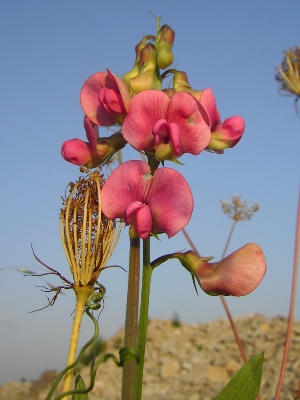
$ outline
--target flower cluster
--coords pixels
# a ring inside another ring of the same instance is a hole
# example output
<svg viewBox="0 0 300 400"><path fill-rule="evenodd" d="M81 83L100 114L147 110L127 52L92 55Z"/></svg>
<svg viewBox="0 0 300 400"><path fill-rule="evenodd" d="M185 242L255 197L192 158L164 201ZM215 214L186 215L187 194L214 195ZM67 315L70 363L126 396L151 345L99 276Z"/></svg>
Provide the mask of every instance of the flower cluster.
<svg viewBox="0 0 300 400"><path fill-rule="evenodd" d="M146 173L148 166L131 162L123 166L108 181L106 186L120 188L115 202L105 199L108 188L103 193L103 209L105 214L114 218L119 217L124 219L127 225L131 225L131 235L145 238L152 234L164 232L171 236L184 227L192 213L193 205L192 195L184 178L174 171L165 168L154 171L167 160L176 162L185 152L196 156L206 149L218 153L223 153L225 149L235 146L241 138L244 131L244 122L241 117L235 116L222 121L211 89L195 90L190 86L186 73L170 68L175 58L172 51L175 33L169 25L163 25L158 31L156 36L146 35L136 46L136 58L132 69L121 78L110 71L96 73L86 80L82 88L80 96L81 105L85 115L84 120L87 142L78 139L68 140L62 145L62 156L69 162L91 168L104 164L113 155L128 143L134 148L147 156L150 169ZM112 126L118 125L120 130L109 137L99 138L98 126ZM155 196L159 201L159 223L157 204L158 200L150 202L154 186L157 193L163 193L163 182L167 182L164 195ZM172 75L173 86L163 89L164 80ZM124 176L130 180L130 195L126 196L126 185ZM142 176L150 173L154 174L152 180ZM117 200L128 196L128 204ZM172 214L171 220L166 224L167 214ZM182 185L178 191L174 189L180 181ZM144 205L139 208L138 203Z"/></svg>
<svg viewBox="0 0 300 400"><path fill-rule="evenodd" d="M85 81L80 94L80 101L85 116L83 121L88 142L79 139L67 140L62 147L62 155L64 159L76 165L94 168L105 163L128 143L147 158L148 162L131 160L122 164L113 171L104 185L101 193L103 214L109 219L121 218L130 227L129 234L131 238L139 237L143 239L163 233L171 237L184 228L191 218L193 207L192 193L186 180L180 173L164 166L165 161L172 161L180 164L179 159L183 154L187 153L197 156L204 150L222 154L225 149L234 147L242 137L245 125L241 116L233 116L222 121L212 89L196 90L190 86L186 72L171 68L174 58L172 49L175 37L175 33L169 25L158 25L156 36L146 35L135 47L136 57L133 67L121 78L108 69L94 74ZM117 131L109 137L99 137L98 127L118 126Z"/></svg>

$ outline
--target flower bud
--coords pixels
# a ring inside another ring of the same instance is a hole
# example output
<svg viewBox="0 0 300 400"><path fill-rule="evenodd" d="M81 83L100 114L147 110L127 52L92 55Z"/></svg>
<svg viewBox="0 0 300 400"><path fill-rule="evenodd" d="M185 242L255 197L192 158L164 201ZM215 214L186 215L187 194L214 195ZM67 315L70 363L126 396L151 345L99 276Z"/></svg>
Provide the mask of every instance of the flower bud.
<svg viewBox="0 0 300 400"><path fill-rule="evenodd" d="M167 94L169 98L172 98L176 92L175 90L171 88L166 88L168 89L163 89L162 91Z"/></svg>
<svg viewBox="0 0 300 400"><path fill-rule="evenodd" d="M134 65L130 71L124 75L123 79L128 88L129 90L130 88L130 80L138 75L140 68L140 53L142 49L146 46L147 42L148 39L155 41L155 37L151 35L147 35L137 44L135 48L136 56L135 64Z"/></svg>
<svg viewBox="0 0 300 400"><path fill-rule="evenodd" d="M183 71L172 70L173 74L173 86L176 92L187 92L191 94L197 100L195 101L199 101L202 91L200 90L193 90L188 81L187 74Z"/></svg>
<svg viewBox="0 0 300 400"><path fill-rule="evenodd" d="M102 213L101 200L101 190L104 184L104 179L98 170L93 172L89 172L87 176L78 180L76 183L70 183L70 195L65 199L63 199L63 207L60 213L60 226L61 238L64 249L74 280L74 285L85 286L91 286L96 282L101 271L105 266L115 247L119 238L121 225L116 235L116 221L105 217Z"/></svg>
<svg viewBox="0 0 300 400"><path fill-rule="evenodd" d="M124 147L127 143L120 132L118 132L109 137L99 138L98 127L89 118L85 116L84 121L84 125L88 142L77 139L68 140L63 143L61 150L62 157L69 162L79 166L83 165L88 168L95 168L100 165L103 165L111 156Z"/></svg>
<svg viewBox="0 0 300 400"><path fill-rule="evenodd" d="M173 62L174 60L174 56L172 52L172 47L174 42L175 32L167 25L163 25L160 29L158 37L157 52L157 64L161 69L165 69L170 66Z"/></svg>
<svg viewBox="0 0 300 400"><path fill-rule="evenodd" d="M156 49L153 44L149 43L140 51L140 69L138 75L130 80L129 83L132 90L136 93L146 90L155 89L155 76L156 60L155 62L156 54Z"/></svg>
<svg viewBox="0 0 300 400"><path fill-rule="evenodd" d="M203 291L210 295L220 295L243 296L248 294L254 290L259 284L265 274L266 268L266 263L264 255L261 248L256 244L251 243L246 245L229 255L219 262L211 263L207 262L212 258L201 258L195 253L191 251L184 253L176 253L176 257L181 263L192 275L198 282Z"/></svg>
<svg viewBox="0 0 300 400"><path fill-rule="evenodd" d="M215 126L212 132L211 140L207 148L216 152L223 152L224 149L231 148L235 146L238 143L242 136L245 128L245 123L243 119L239 116L235 116L225 120L222 124Z"/></svg>
<svg viewBox="0 0 300 400"><path fill-rule="evenodd" d="M109 137L105 137L101 138L98 139L97 148L98 154L102 157L98 160L101 162L97 165L102 165L107 161L116 153L123 148L124 148L127 143L123 136L121 132L116 132ZM91 168L93 167L87 167L89 166L85 165L86 167Z"/></svg>

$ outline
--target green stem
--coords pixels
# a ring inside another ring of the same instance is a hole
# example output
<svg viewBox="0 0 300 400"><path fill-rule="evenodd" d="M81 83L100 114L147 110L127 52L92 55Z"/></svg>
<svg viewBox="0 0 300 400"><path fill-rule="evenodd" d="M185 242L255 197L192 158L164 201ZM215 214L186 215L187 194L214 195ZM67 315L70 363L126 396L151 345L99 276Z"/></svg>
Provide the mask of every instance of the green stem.
<svg viewBox="0 0 300 400"><path fill-rule="evenodd" d="M124 341L124 347L127 347L136 349L137 345L138 323L139 293L140 269L140 238L130 238L130 245L129 269L128 282L127 303L126 314L125 328ZM122 394L122 400L136 400L136 372L137 362L135 358L131 358L126 360L125 361L123 367Z"/></svg>
<svg viewBox="0 0 300 400"><path fill-rule="evenodd" d="M147 333L148 319L149 306L150 288L152 273L153 269L150 263L150 238L143 241L143 271L142 284L141 297L140 314L138 336L138 353L140 358L139 363L137 367L137 395L136 399L140 400L142 395L142 388L143 378L144 362L145 350Z"/></svg>

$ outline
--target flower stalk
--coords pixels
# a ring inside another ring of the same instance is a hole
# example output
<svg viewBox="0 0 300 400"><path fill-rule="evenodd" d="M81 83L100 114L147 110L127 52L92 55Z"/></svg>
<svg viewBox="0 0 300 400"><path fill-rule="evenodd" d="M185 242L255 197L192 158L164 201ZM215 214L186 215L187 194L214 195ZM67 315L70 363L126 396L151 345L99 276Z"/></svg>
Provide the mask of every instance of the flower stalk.
<svg viewBox="0 0 300 400"><path fill-rule="evenodd" d="M138 326L139 289L140 273L140 237L136 238L130 238L129 274L128 279L127 301L126 314L124 340L124 348L128 348L136 350L137 346ZM122 400L136 400L136 376L137 360L134 358L124 359L123 369L122 388Z"/></svg>
<svg viewBox="0 0 300 400"><path fill-rule="evenodd" d="M116 234L116 222L103 216L101 204L101 192L104 182L104 178L99 170L92 172L85 169L87 173L86 177L82 177L75 183L70 183L69 187L70 193L63 201L63 206L60 213L60 230L62 243L75 283L71 285L76 295L76 305L67 363L67 367L73 363L76 357L77 347L81 323L88 298L94 292L96 283L101 271L103 270L117 243L121 230L121 223ZM71 369L65 376L63 391L65 392L71 390L73 370Z"/></svg>
<svg viewBox="0 0 300 400"><path fill-rule="evenodd" d="M141 300L139 321L138 340L138 353L140 358L139 363L137 369L137 400L141 400L142 396L142 390L143 376L144 364L146 341L147 336L148 318L149 310L150 288L151 280L153 269L150 263L150 238L143 241L143 274L142 281Z"/></svg>
<svg viewBox="0 0 300 400"><path fill-rule="evenodd" d="M74 284L73 288L76 294L76 307L71 336L70 341L69 352L67 362L67 366L73 364L76 358L76 355L80 330L82 319L88 298L93 293L94 289L92 286L75 286ZM73 379L73 370L71 370L66 373L63 388L63 392L67 392L67 391L71 390Z"/></svg>

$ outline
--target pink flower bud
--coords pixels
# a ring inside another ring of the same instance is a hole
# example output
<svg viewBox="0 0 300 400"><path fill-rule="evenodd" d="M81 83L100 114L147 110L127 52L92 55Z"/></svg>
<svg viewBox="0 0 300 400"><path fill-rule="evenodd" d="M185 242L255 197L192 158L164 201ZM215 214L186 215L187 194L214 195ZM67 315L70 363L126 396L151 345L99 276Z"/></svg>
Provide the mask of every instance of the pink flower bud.
<svg viewBox="0 0 300 400"><path fill-rule="evenodd" d="M266 261L262 249L256 244L251 243L246 245L229 255L219 262L213 263L209 263L201 260L195 264L195 270L202 289L207 293L211 295L220 295L243 296L249 294L258 286L265 274L266 270Z"/></svg>
<svg viewBox="0 0 300 400"><path fill-rule="evenodd" d="M210 263L211 257L199 257L194 251L188 251L184 253L175 253L167 258L177 258L181 263L192 275L196 279L203 291L210 295L220 295L243 296L249 294L258 286L265 274L266 270L266 261L262 250L257 244L251 243L246 245L229 255L219 262Z"/></svg>
<svg viewBox="0 0 300 400"><path fill-rule="evenodd" d="M88 142L77 139L68 140L63 143L61 150L62 157L67 161L76 165L83 165L89 168L94 168L105 163L111 156L124 147L127 143L120 132L115 133L109 137L99 138L98 130L98 126L92 123L88 117L84 117L84 125Z"/></svg>
<svg viewBox="0 0 300 400"><path fill-rule="evenodd" d="M207 148L214 151L217 153L223 153L225 149L234 147L240 140L244 132L245 126L243 118L239 116L234 116L227 119L222 123L220 115L218 110L216 106L216 102L213 93L209 87L202 92L199 103L199 108L205 121L206 121L211 130L211 140Z"/></svg>

